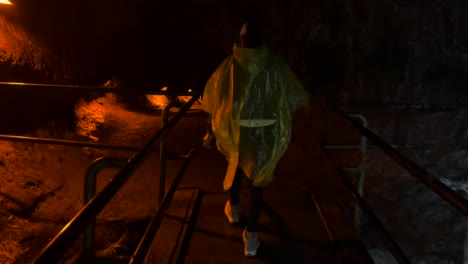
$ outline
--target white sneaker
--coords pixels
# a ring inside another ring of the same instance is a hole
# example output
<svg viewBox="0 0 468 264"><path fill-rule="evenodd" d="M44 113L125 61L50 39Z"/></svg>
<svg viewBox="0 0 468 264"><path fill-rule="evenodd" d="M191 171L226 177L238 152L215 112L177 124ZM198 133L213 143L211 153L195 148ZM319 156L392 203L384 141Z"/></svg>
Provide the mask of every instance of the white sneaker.
<svg viewBox="0 0 468 264"><path fill-rule="evenodd" d="M260 246L260 242L258 238L257 232L248 232L245 228L243 232L244 250L244 255L248 257L254 257L257 255L257 251Z"/></svg>
<svg viewBox="0 0 468 264"><path fill-rule="evenodd" d="M231 205L231 204L229 200L226 203L224 213L225 211L225 214L231 224L235 224L239 223L239 205Z"/></svg>

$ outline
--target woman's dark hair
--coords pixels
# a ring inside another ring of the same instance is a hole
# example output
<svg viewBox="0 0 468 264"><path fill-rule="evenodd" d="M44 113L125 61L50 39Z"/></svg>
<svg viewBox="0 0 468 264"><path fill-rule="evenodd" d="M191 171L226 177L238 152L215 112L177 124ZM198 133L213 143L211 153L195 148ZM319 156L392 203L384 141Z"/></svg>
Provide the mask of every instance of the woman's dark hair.
<svg viewBox="0 0 468 264"><path fill-rule="evenodd" d="M261 24L258 21L254 20L250 20L246 22L245 21L246 29L246 34L241 35L241 42L245 48L255 48L262 45L263 43L263 37L261 28Z"/></svg>

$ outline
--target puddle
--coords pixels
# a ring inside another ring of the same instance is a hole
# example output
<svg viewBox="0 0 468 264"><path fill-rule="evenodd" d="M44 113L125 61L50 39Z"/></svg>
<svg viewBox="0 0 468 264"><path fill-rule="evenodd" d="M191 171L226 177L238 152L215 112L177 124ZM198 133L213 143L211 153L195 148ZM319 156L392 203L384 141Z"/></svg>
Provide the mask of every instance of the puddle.
<svg viewBox="0 0 468 264"><path fill-rule="evenodd" d="M126 131L138 130L142 123L147 123L152 122L148 119L153 119L157 116L160 116L160 112L156 112L140 113L129 110L122 105L120 105L118 100L114 94L109 93L90 102L82 99L75 105L76 124L75 129L78 134L89 138L94 141L99 141L102 134L100 130L112 129L118 130L124 126ZM146 95L147 103L151 109L160 111L166 107L170 101L165 95ZM197 100L188 112L197 112L201 111L201 103ZM190 100L191 96L178 96L176 100L185 103ZM178 110L174 108L170 112L175 112Z"/></svg>

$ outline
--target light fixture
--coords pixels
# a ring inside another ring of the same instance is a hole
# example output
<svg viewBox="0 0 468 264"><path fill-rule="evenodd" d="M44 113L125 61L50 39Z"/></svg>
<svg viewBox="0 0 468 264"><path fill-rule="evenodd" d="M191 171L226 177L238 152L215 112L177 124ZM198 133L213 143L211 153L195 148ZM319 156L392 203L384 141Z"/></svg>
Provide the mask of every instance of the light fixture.
<svg viewBox="0 0 468 264"><path fill-rule="evenodd" d="M8 0L0 0L0 4L4 4L11 5L13 4Z"/></svg>

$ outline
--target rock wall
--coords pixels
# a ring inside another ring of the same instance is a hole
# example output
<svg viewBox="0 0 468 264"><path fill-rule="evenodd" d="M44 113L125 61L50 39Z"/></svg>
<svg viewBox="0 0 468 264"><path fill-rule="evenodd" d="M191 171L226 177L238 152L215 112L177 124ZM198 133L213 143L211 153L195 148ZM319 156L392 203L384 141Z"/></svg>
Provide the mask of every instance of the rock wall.
<svg viewBox="0 0 468 264"><path fill-rule="evenodd" d="M233 42L237 41L241 23L248 17L260 18L263 23L269 45L287 61L314 95L332 100L357 101L428 103L464 103L466 95L463 88L467 81L467 61L468 23L463 15L468 11L468 4L461 0L440 1L350 0L310 1L300 0L216 1L212 0L167 2L110 0L96 1L87 0L74 3L52 0L42 1L18 0L16 18L36 35L52 46L74 69L78 77L103 82L117 74L134 81L172 84L174 86L202 86L208 75L231 50ZM183 83L180 79L192 79Z"/></svg>
<svg viewBox="0 0 468 264"><path fill-rule="evenodd" d="M195 2L185 1L173 1L162 3L140 0L134 1L114 0L92 1L88 0L72 3L55 0L36 1L28 0L17 0L13 17L56 51L75 72L76 78L104 81L116 75L136 81L172 84L176 86L202 86L208 75L231 50L233 42L237 41L240 25L248 17L258 17L263 23L269 45L288 62L313 94L330 100L426 103L464 103L467 98L463 88L467 81L467 67L468 23L464 17L468 9L467 1L457 0L442 1L350 0L322 0L316 1L294 0L223 1L205 0ZM180 79L192 79L184 84Z"/></svg>

